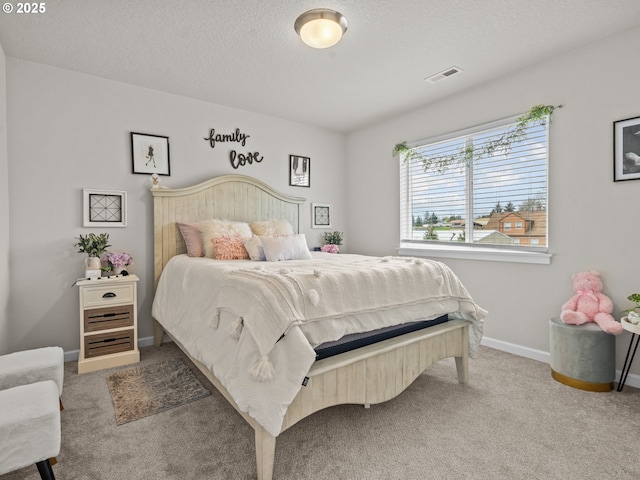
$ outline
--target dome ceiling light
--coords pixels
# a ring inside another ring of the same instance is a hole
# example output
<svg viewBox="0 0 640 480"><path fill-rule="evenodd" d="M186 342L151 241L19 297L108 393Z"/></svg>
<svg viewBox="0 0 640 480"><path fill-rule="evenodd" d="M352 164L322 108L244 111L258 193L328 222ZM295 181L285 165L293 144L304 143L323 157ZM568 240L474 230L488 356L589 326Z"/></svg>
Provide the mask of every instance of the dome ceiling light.
<svg viewBox="0 0 640 480"><path fill-rule="evenodd" d="M348 26L346 18L339 12L333 10L321 8L310 10L301 14L295 21L294 28L304 43L311 47L321 49L330 47L338 43L346 31Z"/></svg>

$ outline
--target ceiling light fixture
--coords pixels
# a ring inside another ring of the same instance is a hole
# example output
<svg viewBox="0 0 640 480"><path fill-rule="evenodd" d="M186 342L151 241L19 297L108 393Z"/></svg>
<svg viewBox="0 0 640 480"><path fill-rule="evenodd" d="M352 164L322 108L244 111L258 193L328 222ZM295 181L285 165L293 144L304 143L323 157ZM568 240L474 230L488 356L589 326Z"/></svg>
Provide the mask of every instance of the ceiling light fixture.
<svg viewBox="0 0 640 480"><path fill-rule="evenodd" d="M346 18L339 12L333 10L321 8L310 10L301 14L295 21L294 28L304 43L311 47L321 49L330 47L338 43L346 31L348 26Z"/></svg>

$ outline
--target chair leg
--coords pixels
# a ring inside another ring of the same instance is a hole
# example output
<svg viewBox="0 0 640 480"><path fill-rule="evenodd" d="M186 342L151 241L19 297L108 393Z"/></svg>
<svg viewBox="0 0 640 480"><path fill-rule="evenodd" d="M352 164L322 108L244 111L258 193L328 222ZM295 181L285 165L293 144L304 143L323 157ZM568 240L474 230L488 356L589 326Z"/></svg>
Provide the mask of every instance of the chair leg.
<svg viewBox="0 0 640 480"><path fill-rule="evenodd" d="M48 459L36 463L39 472L42 480L56 480L49 460Z"/></svg>

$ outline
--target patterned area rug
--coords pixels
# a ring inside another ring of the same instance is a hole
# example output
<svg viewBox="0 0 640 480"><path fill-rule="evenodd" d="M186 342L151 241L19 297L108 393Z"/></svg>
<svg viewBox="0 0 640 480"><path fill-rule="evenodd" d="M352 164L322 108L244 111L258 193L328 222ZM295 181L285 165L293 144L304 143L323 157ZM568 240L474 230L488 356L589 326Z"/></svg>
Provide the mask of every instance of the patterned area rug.
<svg viewBox="0 0 640 480"><path fill-rule="evenodd" d="M205 388L181 358L174 358L150 365L115 372L106 376L107 385L111 394L115 412L116 424L120 425L176 407L210 395L210 391Z"/></svg>

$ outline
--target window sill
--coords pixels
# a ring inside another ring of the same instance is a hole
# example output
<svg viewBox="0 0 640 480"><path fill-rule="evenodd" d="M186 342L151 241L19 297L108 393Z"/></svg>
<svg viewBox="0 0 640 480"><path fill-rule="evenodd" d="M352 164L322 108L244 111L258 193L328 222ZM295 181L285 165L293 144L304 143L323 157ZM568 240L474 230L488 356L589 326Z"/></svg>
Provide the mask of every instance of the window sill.
<svg viewBox="0 0 640 480"><path fill-rule="evenodd" d="M524 251L517 251L495 248L459 247L451 247L428 244L430 245L401 244L397 250L398 255L405 256L474 260L537 264L550 264L552 255L548 253Z"/></svg>

